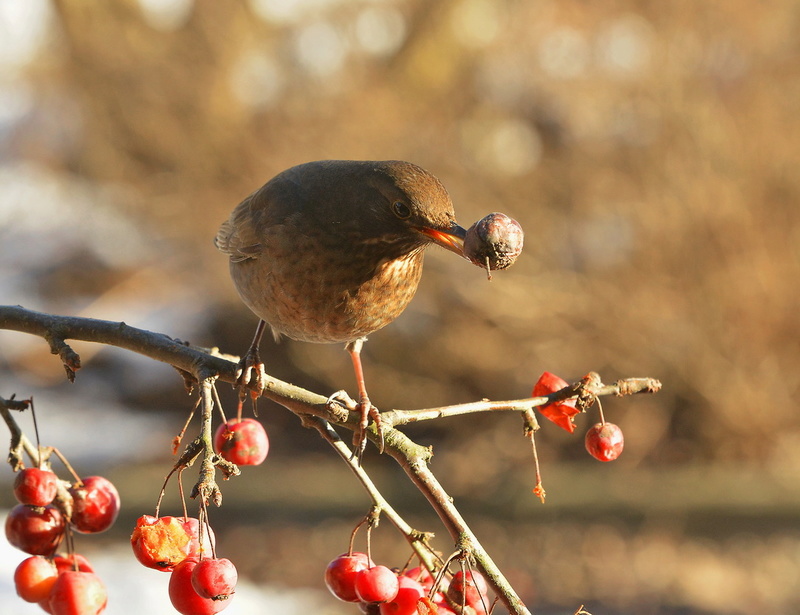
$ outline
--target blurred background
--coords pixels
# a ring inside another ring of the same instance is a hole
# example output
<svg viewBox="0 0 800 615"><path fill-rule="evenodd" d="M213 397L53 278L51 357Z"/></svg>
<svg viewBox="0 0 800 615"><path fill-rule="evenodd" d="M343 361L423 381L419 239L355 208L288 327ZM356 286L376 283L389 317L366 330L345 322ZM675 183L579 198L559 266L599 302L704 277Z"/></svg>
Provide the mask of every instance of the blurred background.
<svg viewBox="0 0 800 615"><path fill-rule="evenodd" d="M790 0L685 2L545 0L112 0L0 0L0 302L48 312L120 321L233 354L244 352L257 322L234 293L225 258L211 244L218 226L240 200L284 168L316 158L407 159L429 169L449 188L463 227L494 210L516 217L526 231L526 248L514 267L493 277L441 250L430 249L418 295L398 321L372 336L363 353L370 394L380 408L422 408L475 400L523 398L546 369L574 382L592 369L608 382L637 375L661 379L662 393L604 402L605 416L624 430L627 445L619 461L603 465L585 454L581 435L598 417L580 415L574 436L544 423L537 439L548 502L535 500L532 455L517 415L471 416L406 428L416 442L435 446L432 468L533 612L571 614L582 604L593 614L770 614L800 612L800 330L800 173L800 5ZM125 543L136 516L151 512L170 462L170 444L193 402L172 368L125 352L76 342L85 364L72 386L41 339L0 331L0 396L35 397L43 443L60 447L82 474L103 474L118 483L124 507L118 526L104 536L78 538L78 550L102 563L101 576L112 586L109 612L170 612L162 575L130 565ZM355 613L326 594L321 577L327 561L346 550L350 531L370 504L347 470L289 411L263 401L259 411L273 445L266 463L223 485L225 506L211 515L222 555L232 558L250 583L228 612ZM266 340L262 349L270 374L324 394L354 386L349 360L341 347ZM438 522L391 461L369 450L364 462L386 494L418 529L438 532L436 546L448 554L452 545ZM0 614L31 612L13 596L11 573L23 555L3 545ZM373 538L374 557L400 567L410 552L387 522ZM0 508L13 506L10 469L0 470ZM163 512L180 512L173 487Z"/></svg>

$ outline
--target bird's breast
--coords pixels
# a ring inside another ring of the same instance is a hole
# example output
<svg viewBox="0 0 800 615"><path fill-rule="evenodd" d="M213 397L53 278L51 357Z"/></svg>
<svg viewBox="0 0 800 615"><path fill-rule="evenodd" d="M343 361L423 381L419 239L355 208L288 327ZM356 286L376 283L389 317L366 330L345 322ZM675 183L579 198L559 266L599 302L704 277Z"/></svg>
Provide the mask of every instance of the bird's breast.
<svg viewBox="0 0 800 615"><path fill-rule="evenodd" d="M395 258L382 257L374 245L358 250L342 246L333 251L320 250L318 241L313 249L307 249L301 242L292 246L273 246L258 258L239 262L231 262L231 273L236 287L243 300L254 313L268 323L276 331L296 340L325 343L346 342L365 336L387 325L400 315L415 294L422 271L423 251L419 248Z"/></svg>

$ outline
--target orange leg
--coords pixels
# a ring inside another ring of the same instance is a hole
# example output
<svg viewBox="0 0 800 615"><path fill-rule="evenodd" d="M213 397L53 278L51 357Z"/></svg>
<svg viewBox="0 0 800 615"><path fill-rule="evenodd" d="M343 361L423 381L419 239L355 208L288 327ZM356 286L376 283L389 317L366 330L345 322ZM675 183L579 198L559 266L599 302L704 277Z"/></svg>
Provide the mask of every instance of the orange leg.
<svg viewBox="0 0 800 615"><path fill-rule="evenodd" d="M355 454L361 459L366 446L366 430L369 424L369 419L372 418L380 435L379 451L383 452L384 444L380 414L378 410L370 401L367 393L360 353L364 342L367 338L360 338L347 344L346 349L351 357L355 375L359 396L357 408L360 414L360 423L354 435L353 443L355 448Z"/></svg>

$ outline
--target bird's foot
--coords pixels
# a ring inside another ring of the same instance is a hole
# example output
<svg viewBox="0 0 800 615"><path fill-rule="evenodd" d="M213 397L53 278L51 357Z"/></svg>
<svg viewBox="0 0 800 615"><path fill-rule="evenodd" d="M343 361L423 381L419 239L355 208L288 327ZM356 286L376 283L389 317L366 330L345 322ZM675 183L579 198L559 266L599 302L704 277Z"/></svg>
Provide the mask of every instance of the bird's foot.
<svg viewBox="0 0 800 615"><path fill-rule="evenodd" d="M239 361L236 372L236 379L235 386L238 390L238 416L241 416L241 412L244 402L249 396L253 401L253 405L265 388L267 378L264 365L260 358L257 348L251 347Z"/></svg>
<svg viewBox="0 0 800 615"><path fill-rule="evenodd" d="M370 401L368 397L363 395L357 405L356 410L360 415L360 421L353 437L354 454L360 462L366 447L367 440L366 433L371 418L374 422L379 436L379 452L383 454L384 448L384 435L382 422L380 412Z"/></svg>
<svg viewBox="0 0 800 615"><path fill-rule="evenodd" d="M353 412L357 410L359 404L353 400L345 390L339 390L330 395L326 402L326 407L333 417L336 422L345 422L349 416L349 412Z"/></svg>
<svg viewBox="0 0 800 615"><path fill-rule="evenodd" d="M384 447L384 432L380 412L365 395L358 403L343 389L332 394L327 401L327 408L336 418L342 421L346 420L350 412L355 412L359 414L359 423L354 433L353 440L354 451L351 456L361 461L367 442L366 431L369 425L370 419L374 422L379 435L379 450L382 454ZM346 412L342 412L344 408Z"/></svg>

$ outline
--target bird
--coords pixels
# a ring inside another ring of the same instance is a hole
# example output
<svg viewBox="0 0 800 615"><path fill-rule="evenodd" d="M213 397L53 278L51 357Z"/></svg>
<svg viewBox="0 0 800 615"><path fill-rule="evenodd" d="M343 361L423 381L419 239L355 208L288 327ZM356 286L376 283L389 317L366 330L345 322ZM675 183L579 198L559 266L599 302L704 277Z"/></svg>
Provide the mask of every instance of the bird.
<svg viewBox="0 0 800 615"><path fill-rule="evenodd" d="M215 237L215 246L229 258L230 276L242 301L260 319L251 346L239 363L240 404L249 383L263 389L264 368L258 352L263 332L268 325L276 339L285 336L294 340L317 343L344 343L353 365L359 399L350 409L359 412L359 423L354 435L354 454L363 455L370 418L374 421L383 445L379 411L372 405L367 391L360 352L367 336L391 323L404 311L416 292L421 277L425 248L436 244L464 258L465 229L457 224L452 200L442 183L432 174L414 163L402 161L319 160L296 165L275 176L236 206Z"/></svg>

